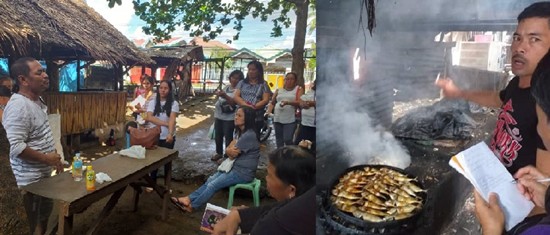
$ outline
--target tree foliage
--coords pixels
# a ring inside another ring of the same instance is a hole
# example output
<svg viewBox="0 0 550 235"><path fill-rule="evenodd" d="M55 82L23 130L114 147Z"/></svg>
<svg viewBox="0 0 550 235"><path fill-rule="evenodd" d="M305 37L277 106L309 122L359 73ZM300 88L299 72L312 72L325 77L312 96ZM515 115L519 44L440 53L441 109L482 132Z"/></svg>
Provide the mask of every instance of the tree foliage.
<svg viewBox="0 0 550 235"><path fill-rule="evenodd" d="M143 28L144 33L155 36L155 40L159 41L169 39L171 33L180 28L190 33L190 37L201 36L206 40L214 39L221 34L226 26L233 26L237 33L233 36L233 40L238 40L243 21L247 16L264 21L272 20L273 25L271 36L275 37L281 36L283 28L287 28L291 26L292 22L288 14L291 10L295 9L296 3L301 1L277 0L235 0L231 3L220 0L133 0L134 9L136 14L139 18L147 23ZM121 3L121 0L107 0L110 7ZM228 43L232 41L228 39Z"/></svg>

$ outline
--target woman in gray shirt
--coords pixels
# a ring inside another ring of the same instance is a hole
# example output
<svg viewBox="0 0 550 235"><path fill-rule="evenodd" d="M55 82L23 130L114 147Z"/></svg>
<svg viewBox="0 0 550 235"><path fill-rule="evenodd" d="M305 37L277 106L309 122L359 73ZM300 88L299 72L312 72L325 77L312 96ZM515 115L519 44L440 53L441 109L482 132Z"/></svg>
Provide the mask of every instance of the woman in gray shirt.
<svg viewBox="0 0 550 235"><path fill-rule="evenodd" d="M254 127L255 111L248 107L240 107L235 114L236 138L226 149L226 153L230 159L234 160L232 167L228 172L217 171L200 187L188 196L178 198L174 197L171 198L172 203L183 211L190 212L202 206L218 191L224 188L237 184L249 182L253 180L257 168L260 155L260 145L253 128Z"/></svg>

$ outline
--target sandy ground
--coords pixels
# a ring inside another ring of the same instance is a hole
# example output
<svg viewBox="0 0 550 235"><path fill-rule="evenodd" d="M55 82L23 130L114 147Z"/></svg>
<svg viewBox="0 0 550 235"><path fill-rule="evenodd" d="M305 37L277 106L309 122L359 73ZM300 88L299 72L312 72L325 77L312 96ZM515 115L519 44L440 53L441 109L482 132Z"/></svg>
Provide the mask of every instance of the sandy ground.
<svg viewBox="0 0 550 235"><path fill-rule="evenodd" d="M172 185L173 195L179 196L188 194L199 187L209 175L216 169L217 165L209 160L215 151L215 143L207 138L208 128L213 122L213 116L214 102L213 97L196 98L180 107L181 113L177 119L177 135L175 148L179 150L179 157L173 164L173 176ZM161 220L160 213L162 202L161 198L155 193L143 193L140 199L138 212L132 212L132 188L127 188L117 204L97 233L106 235L125 234L207 234L199 230L200 220L203 212L203 208L190 213L182 213L170 204L168 214L169 218L165 221ZM83 234L88 230L96 219L109 198L107 197L95 203L82 213L75 215L73 234ZM262 195L261 204L276 202L271 198L265 196L265 179L266 153L272 150L275 145L273 135L262 148L262 155L257 177L262 180ZM117 140L117 146L112 147L96 146L81 150L82 155L91 159L101 157L120 149L124 144L124 140ZM251 192L247 191L236 192L234 205L245 205L252 206ZM228 189L218 192L209 202L223 207L227 207Z"/></svg>

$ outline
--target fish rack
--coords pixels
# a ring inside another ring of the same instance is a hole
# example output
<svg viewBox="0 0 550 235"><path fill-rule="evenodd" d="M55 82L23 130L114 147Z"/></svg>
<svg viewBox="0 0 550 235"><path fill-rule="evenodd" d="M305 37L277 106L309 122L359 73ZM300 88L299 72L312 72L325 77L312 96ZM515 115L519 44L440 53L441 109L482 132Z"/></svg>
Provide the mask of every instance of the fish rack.
<svg viewBox="0 0 550 235"><path fill-rule="evenodd" d="M371 222L358 218L347 212L339 210L330 198L330 192L323 192L317 200L320 205L318 213L320 222L328 234L346 234L369 235L387 235L412 234L415 228L419 227L419 218L422 214L426 202L427 194L424 192L418 194L422 199L423 206L416 213L409 217L404 219L379 222ZM347 169L343 172L333 179L330 189L332 189L338 182L341 177L349 172L367 167L376 168L387 168L398 172L411 178L415 177L399 169L394 167L382 165L359 165ZM414 182L418 187L423 188L419 182Z"/></svg>

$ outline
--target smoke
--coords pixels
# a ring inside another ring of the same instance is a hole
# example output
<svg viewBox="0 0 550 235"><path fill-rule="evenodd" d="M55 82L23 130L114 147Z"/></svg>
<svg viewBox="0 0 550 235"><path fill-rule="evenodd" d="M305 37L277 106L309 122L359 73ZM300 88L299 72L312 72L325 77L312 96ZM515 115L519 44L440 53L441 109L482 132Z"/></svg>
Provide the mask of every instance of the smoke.
<svg viewBox="0 0 550 235"><path fill-rule="evenodd" d="M329 108L321 110L317 113L318 124L322 125L317 132L317 137L320 143L327 145L336 145L345 149L349 154L346 155L350 165L367 164L381 164L393 166L400 168L405 168L410 165L410 156L400 143L388 132L382 126L374 126L372 121L363 105L369 93L365 92L360 89L354 88L352 84L346 83L335 83L329 86L322 86L320 83L320 93L325 94L334 94L323 102L323 106Z"/></svg>

